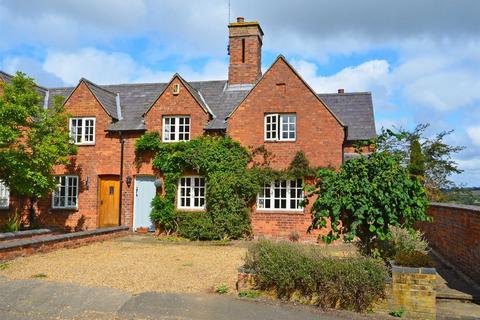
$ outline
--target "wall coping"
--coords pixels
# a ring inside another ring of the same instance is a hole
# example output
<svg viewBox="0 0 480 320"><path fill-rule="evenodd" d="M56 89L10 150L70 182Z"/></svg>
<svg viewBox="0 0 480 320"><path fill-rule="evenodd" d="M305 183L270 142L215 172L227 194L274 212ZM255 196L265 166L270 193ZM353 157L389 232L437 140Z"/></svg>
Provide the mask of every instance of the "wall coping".
<svg viewBox="0 0 480 320"><path fill-rule="evenodd" d="M394 265L392 265L392 273L404 273L423 274L435 274L437 273L435 268L415 267L409 267Z"/></svg>
<svg viewBox="0 0 480 320"><path fill-rule="evenodd" d="M22 231L10 232L0 233L0 241L13 239L15 238L32 236L46 234L51 233L54 231L50 229L35 229L33 230L28 230Z"/></svg>
<svg viewBox="0 0 480 320"><path fill-rule="evenodd" d="M115 227L110 227L84 231L49 236L25 239L21 239L17 241L14 241L6 243L0 243L0 252L20 247L27 246L42 244L53 242L68 240L89 236L93 236L123 231L129 230L128 226L117 226Z"/></svg>
<svg viewBox="0 0 480 320"><path fill-rule="evenodd" d="M466 205L450 203L445 203L431 202L429 205L429 206L440 207L450 208L466 210L472 211L480 213L480 206L472 205Z"/></svg>

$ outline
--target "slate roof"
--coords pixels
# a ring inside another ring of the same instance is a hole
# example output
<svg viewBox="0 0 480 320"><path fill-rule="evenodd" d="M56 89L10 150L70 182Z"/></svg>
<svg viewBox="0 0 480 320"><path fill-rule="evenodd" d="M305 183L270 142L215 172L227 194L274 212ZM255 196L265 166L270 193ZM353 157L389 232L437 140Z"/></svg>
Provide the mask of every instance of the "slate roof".
<svg viewBox="0 0 480 320"><path fill-rule="evenodd" d="M105 85L99 85L82 78L89 87L107 112L113 119L108 131L129 131L146 130L143 119L143 115L165 89L168 83L152 83ZM375 138L375 126L371 92L340 93L316 94L348 128L347 140L351 141ZM252 87L229 87L226 80L202 81L185 82L195 98L209 108L213 114L212 118L205 126L205 130L225 130L228 124L226 120L228 116L250 91ZM68 97L76 87L53 88L49 89L39 88L45 90L41 93L44 97L48 89L48 105L52 106L55 96ZM120 97L121 115L123 119L119 119L116 106L116 98L117 92ZM1 70L0 77L4 74Z"/></svg>
<svg viewBox="0 0 480 320"><path fill-rule="evenodd" d="M317 94L320 99L335 113L348 128L348 133L347 140L351 141L358 140L363 140L373 138L376 136L372 98L371 92L356 92L354 93L343 93Z"/></svg>

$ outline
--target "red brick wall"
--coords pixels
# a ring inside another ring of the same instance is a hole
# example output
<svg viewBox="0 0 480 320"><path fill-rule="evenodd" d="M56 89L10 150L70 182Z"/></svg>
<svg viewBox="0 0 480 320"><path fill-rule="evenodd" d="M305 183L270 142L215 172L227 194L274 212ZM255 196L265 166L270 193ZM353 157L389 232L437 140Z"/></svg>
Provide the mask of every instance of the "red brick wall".
<svg viewBox="0 0 480 320"><path fill-rule="evenodd" d="M344 129L323 104L291 69L283 59L279 59L265 75L245 100L241 104L228 121L228 135L241 142L243 146L255 148L263 145L273 156L270 164L272 168L281 170L287 168L298 151L303 151L312 167L328 167L339 168L342 162L342 146L344 138ZM317 236L305 234L311 219L308 206L301 215L296 212L257 212L253 207L252 220L252 226L256 235L262 235L280 237L288 236L291 232L296 231L300 233L302 239L309 240ZM264 142L264 114L269 112L290 113L296 113L297 123L297 136L295 142ZM277 89L277 84L282 84L282 90Z"/></svg>
<svg viewBox="0 0 480 320"><path fill-rule="evenodd" d="M261 50L262 42L259 24L246 22L248 23L232 23L229 27L229 47L230 53L229 76L229 84L250 84L255 83L257 79L261 76ZM242 62L242 39L245 44L245 49L244 62Z"/></svg>
<svg viewBox="0 0 480 320"><path fill-rule="evenodd" d="M432 203L428 210L428 214L433 217L433 222L429 223L419 223L418 228L425 233L425 236L431 246L444 258L468 276L480 284L480 206L471 206L437 203Z"/></svg>
<svg viewBox="0 0 480 320"><path fill-rule="evenodd" d="M164 92L145 115L145 122L146 126L149 131L157 131L162 133L162 116L169 115L189 115L191 118L191 138L197 137L203 135L205 126L209 119L208 113L204 110L183 85L179 79L175 78L170 84ZM180 85L180 92L177 96L173 94L172 87L175 83Z"/></svg>

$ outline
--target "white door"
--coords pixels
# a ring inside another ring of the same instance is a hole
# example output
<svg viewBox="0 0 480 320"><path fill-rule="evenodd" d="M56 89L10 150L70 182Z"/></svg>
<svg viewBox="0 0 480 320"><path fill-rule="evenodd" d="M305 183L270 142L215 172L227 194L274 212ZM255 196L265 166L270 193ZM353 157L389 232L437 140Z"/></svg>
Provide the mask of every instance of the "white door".
<svg viewBox="0 0 480 320"><path fill-rule="evenodd" d="M152 231L155 229L150 219L151 207L151 203L156 194L155 177L151 176L136 176L134 188L135 186L134 205L134 218L133 227L135 231L138 228L147 228Z"/></svg>

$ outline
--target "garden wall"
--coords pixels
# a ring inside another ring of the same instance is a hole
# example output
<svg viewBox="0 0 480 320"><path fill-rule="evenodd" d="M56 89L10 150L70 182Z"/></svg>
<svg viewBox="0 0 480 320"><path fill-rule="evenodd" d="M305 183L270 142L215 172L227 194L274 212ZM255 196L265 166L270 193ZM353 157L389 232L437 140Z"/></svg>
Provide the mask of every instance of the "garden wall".
<svg viewBox="0 0 480 320"><path fill-rule="evenodd" d="M5 242L0 243L0 261L12 259L21 256L25 256L37 253L43 253L63 248L75 248L95 242L103 241L126 235L129 232L127 227L122 226L118 227L101 228L94 230L85 231L39 237Z"/></svg>
<svg viewBox="0 0 480 320"><path fill-rule="evenodd" d="M474 206L440 203L431 203L427 213L433 218L433 222L429 223L419 223L418 227L425 235L432 248L441 256L477 283L480 285L480 206Z"/></svg>

